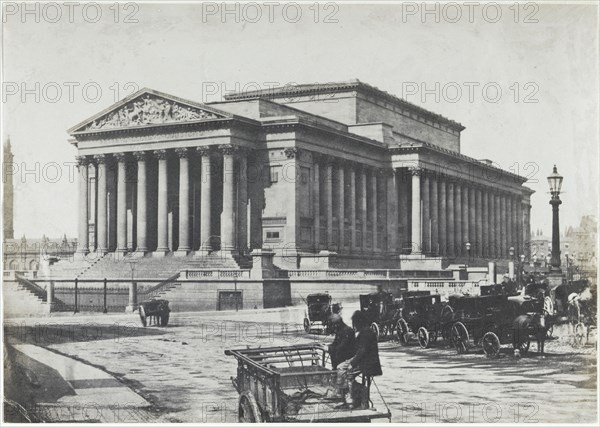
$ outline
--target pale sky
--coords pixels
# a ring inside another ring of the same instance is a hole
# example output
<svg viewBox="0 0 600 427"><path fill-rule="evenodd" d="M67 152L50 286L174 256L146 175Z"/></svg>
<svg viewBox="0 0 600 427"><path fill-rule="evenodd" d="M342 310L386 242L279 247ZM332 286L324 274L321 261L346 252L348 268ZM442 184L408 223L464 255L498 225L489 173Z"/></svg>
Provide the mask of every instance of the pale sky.
<svg viewBox="0 0 600 427"><path fill-rule="evenodd" d="M462 18L457 19L456 10L440 7L439 24L434 15L421 15L423 3L376 5L302 6L302 16L294 24L297 9L275 6L270 20L268 7L262 7L260 17L250 8L221 17L221 2L208 5L152 3L117 4L109 2L97 23L94 9L75 8L71 23L65 6L59 19L52 8L40 9L38 24L35 17L10 9L3 27L3 141L9 133L19 170L15 178L15 236L77 236L77 184L69 179L69 166L62 166L62 175L57 178L55 165L74 161L75 148L67 143L67 129L133 92L135 88L148 87L199 102L219 100L221 95L238 87L252 89L274 84L329 82L357 78L463 124L462 153L477 158L490 158L499 166L533 178L527 185L536 191L532 199L532 228L550 232L551 216L546 178L555 162L564 178L560 226L578 225L580 216L598 212L598 9L595 3L520 6L502 7L500 18L496 18L496 10L479 4L470 18L467 6L461 7ZM94 89L100 87L101 95L96 101ZM70 101L68 86L75 87ZM23 168L33 171L39 170L22 176ZM23 89L32 91L22 99ZM124 22L127 16L139 22ZM81 92L87 82L88 93Z"/></svg>

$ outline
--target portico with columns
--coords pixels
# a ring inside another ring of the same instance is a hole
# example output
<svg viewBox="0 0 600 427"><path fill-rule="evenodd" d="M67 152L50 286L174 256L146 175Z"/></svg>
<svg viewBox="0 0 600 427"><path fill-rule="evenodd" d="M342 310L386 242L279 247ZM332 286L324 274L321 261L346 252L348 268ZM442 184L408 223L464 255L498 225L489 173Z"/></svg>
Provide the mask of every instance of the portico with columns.
<svg viewBox="0 0 600 427"><path fill-rule="evenodd" d="M337 268L399 268L402 257L462 260L507 259L511 245L521 254L528 243L529 188L523 187L526 179L460 153L459 137L462 125L419 108L360 82L306 89L306 96L319 90L340 98L332 107L303 98L302 88L293 104L285 91L227 96L223 102L201 104L148 89L141 90L68 130L77 149L79 198L79 253L113 253L141 256L202 256L216 253L243 259L254 249L273 249L276 263L283 268L309 267L316 256L335 258ZM340 116L346 101L360 105L350 117Z"/></svg>

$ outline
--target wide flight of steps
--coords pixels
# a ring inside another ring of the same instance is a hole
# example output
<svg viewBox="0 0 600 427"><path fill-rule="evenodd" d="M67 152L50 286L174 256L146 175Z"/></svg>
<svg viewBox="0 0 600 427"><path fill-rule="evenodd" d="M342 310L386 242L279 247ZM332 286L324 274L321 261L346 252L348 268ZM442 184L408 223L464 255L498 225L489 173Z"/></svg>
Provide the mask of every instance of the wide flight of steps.
<svg viewBox="0 0 600 427"><path fill-rule="evenodd" d="M148 279L166 279L181 271L188 269L238 269L240 265L231 257L222 257L216 254L213 254L202 257L187 256L183 257L176 256L154 257L148 256L135 259L134 276L135 280ZM119 256L115 254L109 254L104 257L79 274L77 278L84 279L129 279L132 275L132 269L127 257Z"/></svg>
<svg viewBox="0 0 600 427"><path fill-rule="evenodd" d="M47 295L45 290L24 278L18 276L13 280L8 280L4 281L2 289L3 295L4 315L8 317L14 317L43 315L48 313L47 300ZM60 311L65 304L54 297L54 304L53 311Z"/></svg>

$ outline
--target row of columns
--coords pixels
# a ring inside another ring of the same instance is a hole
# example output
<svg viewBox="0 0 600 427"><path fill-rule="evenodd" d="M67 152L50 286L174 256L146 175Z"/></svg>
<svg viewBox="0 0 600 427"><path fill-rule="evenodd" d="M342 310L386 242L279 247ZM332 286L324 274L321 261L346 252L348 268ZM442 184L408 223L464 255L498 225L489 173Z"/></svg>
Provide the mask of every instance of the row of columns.
<svg viewBox="0 0 600 427"><path fill-rule="evenodd" d="M522 198L512 193L501 192L496 189L438 174L430 173L421 168L411 168L412 180L412 242L413 252L420 247L423 252L438 254L445 256L461 256L509 258L509 247L514 247L516 251L521 251L523 242L522 217ZM470 242L470 252L465 246Z"/></svg>
<svg viewBox="0 0 600 427"><path fill-rule="evenodd" d="M213 214L212 199L213 185L211 177L214 169L214 151L208 147L196 147L171 150L140 151L131 153L137 162L136 252L149 252L148 241L148 209L147 162L151 155L158 160L157 211L157 243L156 252L165 253L174 248L169 248L168 157L173 150L179 159L179 224L178 235L179 239L178 252L186 253L193 249L190 228L190 157L195 151L201 158L201 171L200 232L201 252L214 250L212 238L214 231L212 227ZM79 182L79 252L87 253L89 245L88 230L89 206L88 165L92 164L96 166L97 186L97 198L96 251L104 253L108 252L108 212L107 199L108 177L107 164L111 155L117 162L117 212L116 216L117 238L117 252L124 252L128 251L127 238L127 173L126 164L129 154L123 153L110 155L78 156ZM240 207L244 209L247 202L247 181L245 177L247 166L246 152L236 146L228 144L218 146L223 159L223 208L221 216L220 245L221 250L230 251L236 247L236 222L237 217L236 190L240 200ZM245 227L239 227L246 233ZM236 170L236 159L239 166Z"/></svg>
<svg viewBox="0 0 600 427"><path fill-rule="evenodd" d="M340 159L333 158L313 153L313 229L313 244L317 250L325 248L342 252L347 248L353 252L373 252L396 251L397 241L395 233L389 233L390 229L397 230L397 192L396 175L392 169L386 170L374 168ZM335 236L334 220L337 220L337 236ZM379 241L380 227L382 236L387 236ZM325 226L325 233L321 233L323 222ZM369 243L368 235L372 236ZM320 221L323 215L325 221Z"/></svg>

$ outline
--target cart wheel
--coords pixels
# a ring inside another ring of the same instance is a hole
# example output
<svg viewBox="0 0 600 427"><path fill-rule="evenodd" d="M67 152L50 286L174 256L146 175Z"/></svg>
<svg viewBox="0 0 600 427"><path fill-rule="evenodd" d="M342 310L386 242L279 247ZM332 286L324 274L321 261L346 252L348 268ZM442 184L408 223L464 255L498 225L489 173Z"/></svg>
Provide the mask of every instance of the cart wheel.
<svg viewBox="0 0 600 427"><path fill-rule="evenodd" d="M310 327L310 322L308 318L304 318L303 326L306 333L310 333L311 328Z"/></svg>
<svg viewBox="0 0 600 427"><path fill-rule="evenodd" d="M426 328L425 327L421 327L418 329L417 336L420 347L426 349L429 345L430 341L429 334Z"/></svg>
<svg viewBox="0 0 600 427"><path fill-rule="evenodd" d="M519 350L521 355L522 356L526 355L530 347L530 341L528 338L527 340L519 343L513 343L513 348Z"/></svg>
<svg viewBox="0 0 600 427"><path fill-rule="evenodd" d="M403 319L399 319L396 327L397 339L400 344L404 346L408 344L409 338L409 331L407 322Z"/></svg>
<svg viewBox="0 0 600 427"><path fill-rule="evenodd" d="M142 324L145 328L147 325L147 317L143 305L140 305L139 308L139 314L141 321Z"/></svg>
<svg viewBox="0 0 600 427"><path fill-rule="evenodd" d="M456 349L458 354L463 354L467 352L468 348L469 335L467 330L465 326L462 322L457 322L452 325L451 331L451 339Z"/></svg>
<svg viewBox="0 0 600 427"><path fill-rule="evenodd" d="M239 402L238 411L239 422L246 423L259 423L263 422L260 410L255 400L250 394L244 394L240 396Z"/></svg>
<svg viewBox="0 0 600 427"><path fill-rule="evenodd" d="M160 323L162 327L166 327L168 324L170 315L167 311L167 313L162 314L160 318Z"/></svg>
<svg viewBox="0 0 600 427"><path fill-rule="evenodd" d="M379 341L380 335L380 329L377 323L373 322L371 325L371 329L376 335Z"/></svg>
<svg viewBox="0 0 600 427"><path fill-rule="evenodd" d="M575 327L575 342L574 340L575 345L580 346L584 345L586 335L585 333L585 329L584 325L580 321Z"/></svg>
<svg viewBox="0 0 600 427"><path fill-rule="evenodd" d="M483 336L482 343L484 352L488 358L493 358L497 357L500 351L500 341L497 335L493 332L488 332Z"/></svg>

